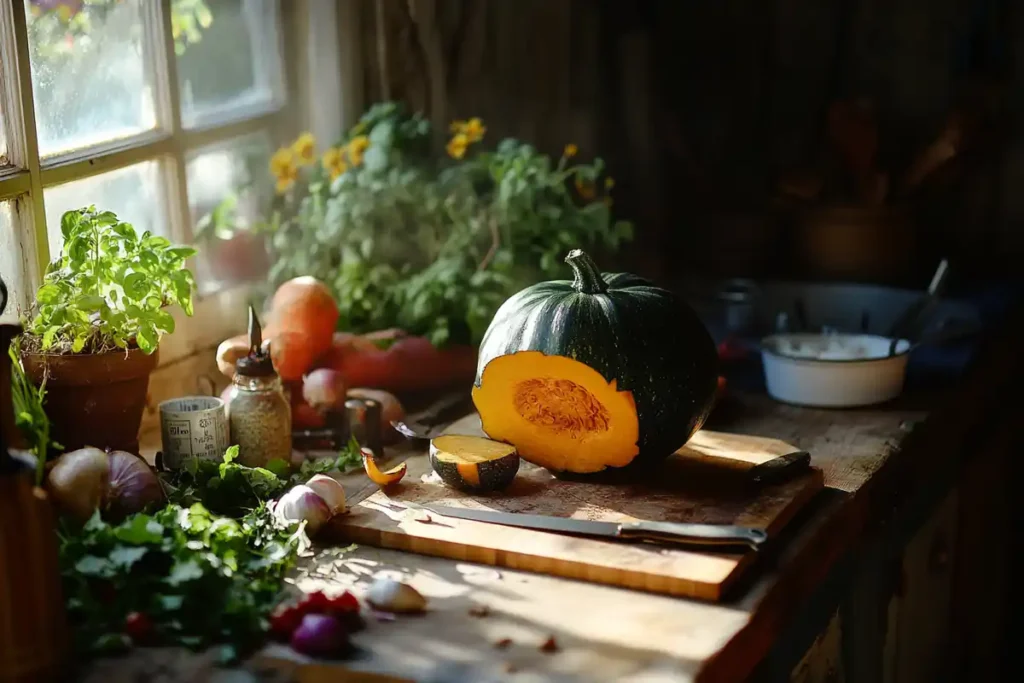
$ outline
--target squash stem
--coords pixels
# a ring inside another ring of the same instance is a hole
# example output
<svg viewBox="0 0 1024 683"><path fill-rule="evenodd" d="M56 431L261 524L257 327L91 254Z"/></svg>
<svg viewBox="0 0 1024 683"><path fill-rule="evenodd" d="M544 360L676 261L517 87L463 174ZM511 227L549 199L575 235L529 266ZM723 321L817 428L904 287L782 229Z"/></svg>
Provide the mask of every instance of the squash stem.
<svg viewBox="0 0 1024 683"><path fill-rule="evenodd" d="M576 291L586 294L599 294L607 292L608 288L595 262L584 252L580 249L572 249L564 260L572 269L574 273L574 279L573 286Z"/></svg>

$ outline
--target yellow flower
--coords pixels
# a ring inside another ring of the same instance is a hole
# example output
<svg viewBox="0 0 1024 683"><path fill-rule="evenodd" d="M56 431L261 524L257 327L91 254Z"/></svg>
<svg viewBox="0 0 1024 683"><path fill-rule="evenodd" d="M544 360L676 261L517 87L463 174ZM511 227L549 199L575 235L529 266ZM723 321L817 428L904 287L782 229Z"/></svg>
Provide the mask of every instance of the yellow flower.
<svg viewBox="0 0 1024 683"><path fill-rule="evenodd" d="M322 158L322 164L324 168L328 173L332 181L347 171L347 166L343 150L338 148L330 148L324 154Z"/></svg>
<svg viewBox="0 0 1024 683"><path fill-rule="evenodd" d="M464 132L466 125L466 121L455 120L450 123L450 131L452 134L456 134Z"/></svg>
<svg viewBox="0 0 1024 683"><path fill-rule="evenodd" d="M292 150L296 158L299 165L305 166L313 163L316 159L315 146L316 145L314 136L308 132L303 132L295 141L292 145Z"/></svg>
<svg viewBox="0 0 1024 683"><path fill-rule="evenodd" d="M289 190L298 178L299 171L298 167L293 164L289 167L284 169L277 175L276 190L278 194L282 194Z"/></svg>
<svg viewBox="0 0 1024 683"><path fill-rule="evenodd" d="M572 143L570 143L565 146L563 154L566 158L571 158L575 156L578 152L578 146Z"/></svg>
<svg viewBox="0 0 1024 683"><path fill-rule="evenodd" d="M587 201L594 199L595 195L595 191L593 183L590 181L577 174L574 178L574 184L577 191L581 198Z"/></svg>
<svg viewBox="0 0 1024 683"><path fill-rule="evenodd" d="M370 143L368 137L363 134L352 139L348 144L346 150L348 158L353 166L360 166L363 161L363 157L365 150L369 147Z"/></svg>
<svg viewBox="0 0 1024 683"><path fill-rule="evenodd" d="M283 193L289 189L297 179L299 173L292 149L288 148L280 148L272 157L269 164L270 170L272 174L277 180L276 187L278 194Z"/></svg>
<svg viewBox="0 0 1024 683"><path fill-rule="evenodd" d="M604 186L606 190L610 190L615 187L615 182L613 178L607 177L604 182Z"/></svg>
<svg viewBox="0 0 1024 683"><path fill-rule="evenodd" d="M270 172L275 176L279 175L281 169L294 165L293 153L291 149L286 147L282 147L277 150L270 160L269 164Z"/></svg>
<svg viewBox="0 0 1024 683"><path fill-rule="evenodd" d="M473 117L467 121L459 132L465 135L470 143L478 142L483 139L483 137L486 132L486 128L482 123L481 119L477 117Z"/></svg>
<svg viewBox="0 0 1024 683"><path fill-rule="evenodd" d="M465 134L460 133L453 136L446 147L447 152L453 159L462 159L469 144L469 140Z"/></svg>

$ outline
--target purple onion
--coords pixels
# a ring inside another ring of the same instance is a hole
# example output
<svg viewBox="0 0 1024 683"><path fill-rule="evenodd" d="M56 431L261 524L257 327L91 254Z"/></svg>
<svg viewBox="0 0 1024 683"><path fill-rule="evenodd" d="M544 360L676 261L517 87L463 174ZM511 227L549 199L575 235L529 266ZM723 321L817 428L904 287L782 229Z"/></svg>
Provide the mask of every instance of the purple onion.
<svg viewBox="0 0 1024 683"><path fill-rule="evenodd" d="M297 628L293 631L290 642L293 649L300 653L315 657L335 657L346 653L350 646L347 631L335 617L322 614L306 614Z"/></svg>
<svg viewBox="0 0 1024 683"><path fill-rule="evenodd" d="M109 481L105 499L105 513L104 517L114 522L120 521L128 515L143 511L150 505L163 502L165 495L155 472L141 457L125 451L111 451L109 455Z"/></svg>

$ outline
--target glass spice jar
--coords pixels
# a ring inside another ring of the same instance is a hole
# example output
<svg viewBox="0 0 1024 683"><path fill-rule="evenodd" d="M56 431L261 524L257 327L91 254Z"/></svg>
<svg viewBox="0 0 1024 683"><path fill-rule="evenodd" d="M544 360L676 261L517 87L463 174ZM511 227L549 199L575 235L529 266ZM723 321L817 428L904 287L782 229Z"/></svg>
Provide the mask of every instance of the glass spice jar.
<svg viewBox="0 0 1024 683"><path fill-rule="evenodd" d="M290 403L284 392L282 382L273 367L270 354L262 348L261 330L254 311L250 307L250 353L237 361L227 408L231 442L239 446L239 462L250 467L263 467L276 457L289 463L292 450L292 431Z"/></svg>

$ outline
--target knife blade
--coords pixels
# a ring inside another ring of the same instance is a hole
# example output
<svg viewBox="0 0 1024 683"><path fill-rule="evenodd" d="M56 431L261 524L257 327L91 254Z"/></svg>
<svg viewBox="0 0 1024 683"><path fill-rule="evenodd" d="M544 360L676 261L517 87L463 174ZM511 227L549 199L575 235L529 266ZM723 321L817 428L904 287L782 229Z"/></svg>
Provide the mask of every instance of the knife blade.
<svg viewBox="0 0 1024 683"><path fill-rule="evenodd" d="M631 541L651 541L692 545L731 546L745 546L756 551L767 539L766 532L758 528L728 525L643 521L618 523L486 510L457 508L434 505L414 505L442 516L522 528Z"/></svg>

